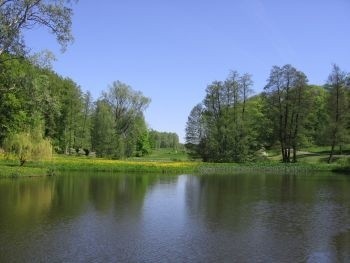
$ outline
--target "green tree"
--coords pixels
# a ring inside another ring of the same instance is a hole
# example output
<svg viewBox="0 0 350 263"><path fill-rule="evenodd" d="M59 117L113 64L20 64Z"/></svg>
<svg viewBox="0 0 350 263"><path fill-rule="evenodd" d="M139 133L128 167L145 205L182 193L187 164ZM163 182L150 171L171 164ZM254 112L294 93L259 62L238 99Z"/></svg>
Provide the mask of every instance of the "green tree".
<svg viewBox="0 0 350 263"><path fill-rule="evenodd" d="M327 104L329 93L323 86L310 85L307 89L305 99L310 103L309 112L307 115L304 123L303 132L301 135L301 144L306 147L316 145L322 146L329 145L329 142L327 134L328 124L328 109Z"/></svg>
<svg viewBox="0 0 350 263"><path fill-rule="evenodd" d="M190 156L194 157L195 158L201 157L205 160L204 154L201 154L201 149L203 149L203 147L201 147L201 143L205 140L205 132L203 114L203 106L200 102L192 109L188 117L188 119L186 125L186 138L185 136L186 143L186 147L189 152Z"/></svg>
<svg viewBox="0 0 350 263"><path fill-rule="evenodd" d="M346 141L348 134L346 127L349 115L348 110L348 84L347 82L348 78L348 74L341 70L338 65L333 65L332 71L328 78L327 87L329 94L328 104L329 122L329 137L331 146L330 155L329 153L328 164L333 160L334 150L336 145L342 145Z"/></svg>
<svg viewBox="0 0 350 263"><path fill-rule="evenodd" d="M25 52L25 44L23 36L24 31L28 30L36 26L40 26L49 29L51 33L55 36L59 44L65 49L68 43L72 41L71 27L72 23L71 19L72 15L72 10L69 4L73 1L67 0L0 0L0 56L5 52L17 55L23 55Z"/></svg>
<svg viewBox="0 0 350 263"><path fill-rule="evenodd" d="M151 148L155 149L166 148L172 148L176 151L179 145L179 138L177 134L176 133L168 132L161 132L153 130L150 130L149 133L149 137Z"/></svg>
<svg viewBox="0 0 350 263"><path fill-rule="evenodd" d="M91 136L92 150L96 151L97 156L107 156L111 157L116 155L117 139L115 131L115 122L113 110L111 106L107 102L103 100L98 100L95 104L95 110L92 117L92 125Z"/></svg>
<svg viewBox="0 0 350 263"><path fill-rule="evenodd" d="M232 71L229 76L225 81L215 81L206 88L206 95L203 101L202 106L198 105L194 107L189 116L186 128L186 145L192 155L196 152L205 161L228 162L243 162L248 160L251 151L252 141L249 131L249 122L246 118L248 96L250 95L252 83L251 77L248 73L240 76L238 72Z"/></svg>
<svg viewBox="0 0 350 263"><path fill-rule="evenodd" d="M50 140L43 138L42 126L38 121L33 128L26 132L21 132L12 134L7 137L4 144L4 148L7 154L11 154L15 156L19 161L21 167L28 161L41 160L50 159L52 156L52 146Z"/></svg>
<svg viewBox="0 0 350 263"><path fill-rule="evenodd" d="M278 138L280 144L283 162L291 162L291 156L293 162L297 162L297 148L299 145L299 139L300 131L306 116L309 105L305 104L307 101L305 95L306 95L307 79L304 73L295 69L295 68L290 65L286 65L282 67L274 66L271 71L267 85L264 87L267 110L269 116L274 126L274 131Z"/></svg>
<svg viewBox="0 0 350 263"><path fill-rule="evenodd" d="M81 129L84 111L84 104L81 90L79 86L71 79L67 78L68 79L61 79L59 89L60 111L60 115L58 121L59 126L57 127L58 131L57 137L58 143L59 151L64 153L69 154L81 147Z"/></svg>
<svg viewBox="0 0 350 263"><path fill-rule="evenodd" d="M144 120L143 112L148 106L150 102L150 99L146 97L139 91L133 90L130 86L119 81L115 81L109 88L108 92L104 92L103 95L104 100L109 104L114 114L115 127L114 126L118 144L117 145L117 157L128 157L134 154L136 150L136 144L138 139L144 132L144 127L146 127Z"/></svg>
<svg viewBox="0 0 350 263"><path fill-rule="evenodd" d="M139 117L148 106L150 102L150 99L146 97L139 91L133 90L130 86L119 81L115 81L117 82L113 82L108 91L103 94L104 99L109 103L113 109L115 114L116 126L116 131L118 135L125 135L133 122Z"/></svg>

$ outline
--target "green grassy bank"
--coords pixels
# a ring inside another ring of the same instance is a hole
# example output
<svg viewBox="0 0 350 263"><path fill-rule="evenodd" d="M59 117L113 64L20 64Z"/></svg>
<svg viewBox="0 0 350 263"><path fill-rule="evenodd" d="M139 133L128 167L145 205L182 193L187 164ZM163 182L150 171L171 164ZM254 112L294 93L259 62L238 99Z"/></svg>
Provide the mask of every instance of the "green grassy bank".
<svg viewBox="0 0 350 263"><path fill-rule="evenodd" d="M299 174L314 171L330 171L349 172L349 156L338 156L335 162L331 164L327 164L326 159L326 154L321 154L309 152L305 152L300 156L298 164L284 164L280 162L278 156L272 155L267 159L263 161L240 164L226 163L205 163L197 161L190 161L184 152L179 152L168 149L162 149L146 157L140 158L132 158L125 160L114 160L81 156L55 155L50 161L36 162L29 162L19 168L19 162L15 160L8 160L2 155L0 155L0 177L41 176L59 174L60 171L85 171L108 172L123 172L154 173L179 173L212 174L228 174L245 172L254 173Z"/></svg>

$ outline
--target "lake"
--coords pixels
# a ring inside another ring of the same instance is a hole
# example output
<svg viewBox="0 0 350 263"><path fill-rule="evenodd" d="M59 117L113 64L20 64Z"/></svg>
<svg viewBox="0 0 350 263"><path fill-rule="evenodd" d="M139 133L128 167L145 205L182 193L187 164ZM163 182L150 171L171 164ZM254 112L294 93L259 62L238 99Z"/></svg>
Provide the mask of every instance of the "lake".
<svg viewBox="0 0 350 263"><path fill-rule="evenodd" d="M37 178L0 179L0 262L350 262L350 176L330 174L298 175L210 175L202 176L180 175L176 176L164 175L140 175L71 173L58 176Z"/></svg>

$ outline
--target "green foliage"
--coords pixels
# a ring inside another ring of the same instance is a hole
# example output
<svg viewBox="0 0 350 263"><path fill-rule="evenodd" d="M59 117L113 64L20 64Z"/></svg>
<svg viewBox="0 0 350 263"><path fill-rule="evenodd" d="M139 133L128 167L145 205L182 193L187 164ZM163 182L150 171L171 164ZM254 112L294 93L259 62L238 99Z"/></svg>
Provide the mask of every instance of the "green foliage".
<svg viewBox="0 0 350 263"><path fill-rule="evenodd" d="M297 162L297 150L300 145L300 133L307 115L310 108L310 102L307 98L306 94L307 86L307 77L303 72L299 71L290 65L285 65L282 67L274 66L271 71L267 84L264 89L264 98L266 102L266 111L267 115L274 127L273 133L278 140L281 148L282 158L283 162Z"/></svg>
<svg viewBox="0 0 350 263"><path fill-rule="evenodd" d="M6 138L4 145L4 149L9 156L12 155L17 158L20 162L20 166L24 165L27 161L31 161L46 160L52 158L52 147L51 143L48 139L44 139L40 130L40 126L28 132L22 132L13 134Z"/></svg>
<svg viewBox="0 0 350 263"><path fill-rule="evenodd" d="M92 132L92 145L98 156L110 156L118 159L128 157L135 155L143 155L149 153L149 142L148 131L144 120L143 111L149 106L150 99L144 96L141 92L135 91L129 86L118 81L112 84L107 92L103 93L102 99L97 102L93 119Z"/></svg>
<svg viewBox="0 0 350 263"><path fill-rule="evenodd" d="M117 155L116 151L117 147L117 139L116 134L114 129L115 125L115 120L113 115L113 111L110 105L106 101L102 100L98 100L96 103L96 107L92 119L92 128L91 133L92 145L92 149L96 152L97 156L107 156L112 157Z"/></svg>
<svg viewBox="0 0 350 263"><path fill-rule="evenodd" d="M204 161L227 162L244 162L249 160L250 156L257 146L256 139L250 131L252 123L248 118L248 97L252 83L250 75L246 74L240 76L237 72L233 71L225 81L215 81L206 88L206 95L202 103L195 106L190 113L186 127L186 146L191 156L195 158L199 155Z"/></svg>
<svg viewBox="0 0 350 263"><path fill-rule="evenodd" d="M333 65L332 71L328 78L327 87L329 92L328 101L327 107L329 116L329 122L327 132L331 147L330 156L329 154L328 163L332 162L335 146L338 145L342 146L345 143L349 141L349 120L350 116L349 113L349 98L350 94L349 89L350 86L349 81L349 75L345 72L340 69L337 65Z"/></svg>
<svg viewBox="0 0 350 263"><path fill-rule="evenodd" d="M149 135L148 131L145 131L144 133L140 135L137 141L136 149L137 153L136 154L138 157L143 156L151 153L151 147L149 139Z"/></svg>
<svg viewBox="0 0 350 263"><path fill-rule="evenodd" d="M307 88L306 92L306 96L309 100L310 106L310 110L305 120L303 129L300 138L302 147L308 147L314 145L326 145L330 142L326 134L328 122L327 102L329 94L325 88L320 86L311 85Z"/></svg>
<svg viewBox="0 0 350 263"><path fill-rule="evenodd" d="M71 32L71 23L72 10L70 7L70 0L53 0L49 1L39 0L8 0L6 1L0 1L0 56L5 52L17 55L22 55L27 52L23 36L23 31L38 26L47 28L54 35L64 50L66 46L73 38Z"/></svg>
<svg viewBox="0 0 350 263"><path fill-rule="evenodd" d="M179 139L177 134L176 133L166 132L161 132L153 130L150 130L149 133L149 137L151 148L153 149L170 148L177 149L179 144Z"/></svg>

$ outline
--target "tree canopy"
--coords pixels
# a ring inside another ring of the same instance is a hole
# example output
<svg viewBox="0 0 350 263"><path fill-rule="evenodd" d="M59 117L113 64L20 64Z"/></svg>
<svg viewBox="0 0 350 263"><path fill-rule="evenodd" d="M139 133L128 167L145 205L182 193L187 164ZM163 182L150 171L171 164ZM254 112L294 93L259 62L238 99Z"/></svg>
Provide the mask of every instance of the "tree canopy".
<svg viewBox="0 0 350 263"><path fill-rule="evenodd" d="M4 53L4 52L17 55L23 55L26 51L25 41L23 37L23 32L38 26L46 28L55 36L64 51L67 45L74 39L71 32L72 20L72 15L71 0L0 0L0 55Z"/></svg>

